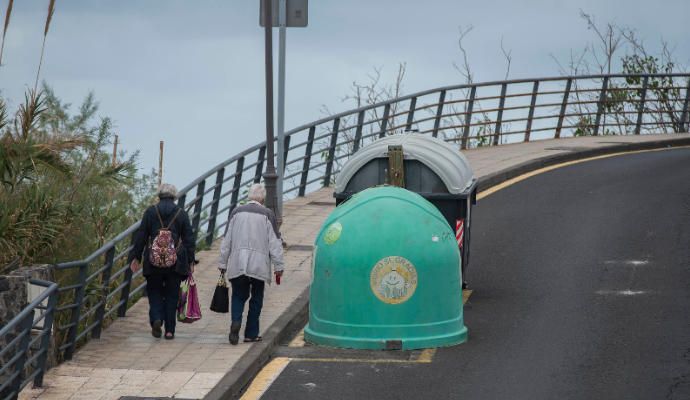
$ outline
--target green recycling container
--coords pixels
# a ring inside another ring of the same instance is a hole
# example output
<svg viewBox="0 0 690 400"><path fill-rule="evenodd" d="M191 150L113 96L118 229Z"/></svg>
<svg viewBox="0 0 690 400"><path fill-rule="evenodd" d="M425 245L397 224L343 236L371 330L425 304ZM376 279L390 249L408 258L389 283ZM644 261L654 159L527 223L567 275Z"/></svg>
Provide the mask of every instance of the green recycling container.
<svg viewBox="0 0 690 400"><path fill-rule="evenodd" d="M452 229L437 208L418 194L398 187L383 186L367 189L356 194L336 208L326 220L316 239L313 258L309 321L305 331L305 339L311 343L333 347L363 349L400 349L404 350L456 345L467 340L467 332L463 317L459 250Z"/></svg>

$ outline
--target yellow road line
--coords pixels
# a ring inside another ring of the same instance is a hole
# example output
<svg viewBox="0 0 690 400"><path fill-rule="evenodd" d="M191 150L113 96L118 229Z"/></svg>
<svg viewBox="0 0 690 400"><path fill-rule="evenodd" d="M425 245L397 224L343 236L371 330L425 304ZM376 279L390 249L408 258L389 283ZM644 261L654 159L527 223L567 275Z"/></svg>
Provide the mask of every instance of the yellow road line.
<svg viewBox="0 0 690 400"><path fill-rule="evenodd" d="M432 349L427 349L423 350L419 357L416 360L416 362L421 363L431 363L435 354L437 350L436 348L430 348Z"/></svg>
<svg viewBox="0 0 690 400"><path fill-rule="evenodd" d="M364 359L342 358L291 358L290 361L305 362L315 362L338 363L369 363L394 364L392 363L401 364L429 363L432 361L419 360L419 359L412 360L396 359ZM419 356L421 357L423 354ZM436 349L429 349L432 350Z"/></svg>
<svg viewBox="0 0 690 400"><path fill-rule="evenodd" d="M288 345L288 347L303 347L305 346L304 333L304 329L302 329L293 339Z"/></svg>
<svg viewBox="0 0 690 400"><path fill-rule="evenodd" d="M254 379L249 387L240 399L243 400L258 400L268 389L271 385L288 365L291 359L284 357L277 357L267 364Z"/></svg>
<svg viewBox="0 0 690 400"><path fill-rule="evenodd" d="M473 292L473 290L465 289L462 294L463 296L463 304L466 304Z"/></svg>
<svg viewBox="0 0 690 400"><path fill-rule="evenodd" d="M534 176L560 168L590 161L614 157L624 155L653 152L690 147L690 146L678 146L676 147L670 147L654 149L621 152L586 158L562 163L538 169L510 179L497 185L491 187L481 192L477 196L477 200L480 200L498 191Z"/></svg>

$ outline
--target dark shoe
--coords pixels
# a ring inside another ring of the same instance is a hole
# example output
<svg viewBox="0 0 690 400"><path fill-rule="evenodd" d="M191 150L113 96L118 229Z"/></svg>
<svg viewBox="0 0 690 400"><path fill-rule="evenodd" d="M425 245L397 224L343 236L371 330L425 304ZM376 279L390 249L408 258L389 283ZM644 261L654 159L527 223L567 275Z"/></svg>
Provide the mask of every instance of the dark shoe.
<svg viewBox="0 0 690 400"><path fill-rule="evenodd" d="M262 337L260 336L258 336L254 338L249 338L245 337L244 341L245 343L258 342L262 341Z"/></svg>
<svg viewBox="0 0 690 400"><path fill-rule="evenodd" d="M241 322L232 322L229 337L229 342L233 345L237 345L239 341L239 333L241 326Z"/></svg>
<svg viewBox="0 0 690 400"><path fill-rule="evenodd" d="M164 338L167 340L173 340L174 338L174 333L166 332Z"/></svg>
<svg viewBox="0 0 690 400"><path fill-rule="evenodd" d="M152 324L152 328L151 332L152 336L156 338L160 338L162 334L162 321L160 320L155 320Z"/></svg>

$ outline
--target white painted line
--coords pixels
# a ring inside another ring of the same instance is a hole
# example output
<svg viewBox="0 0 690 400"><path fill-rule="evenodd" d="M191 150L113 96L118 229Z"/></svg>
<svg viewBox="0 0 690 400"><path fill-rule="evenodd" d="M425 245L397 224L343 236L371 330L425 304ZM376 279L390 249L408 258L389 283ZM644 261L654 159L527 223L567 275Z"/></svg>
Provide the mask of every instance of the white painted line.
<svg viewBox="0 0 690 400"><path fill-rule="evenodd" d="M607 260L604 264L611 265L619 265L638 266L642 266L647 265L649 264L649 260Z"/></svg>
<svg viewBox="0 0 690 400"><path fill-rule="evenodd" d="M596 292L597 294L602 295L606 295L627 296L633 296L646 294L650 293L649 291L639 290L633 290L627 289L625 290L600 290Z"/></svg>

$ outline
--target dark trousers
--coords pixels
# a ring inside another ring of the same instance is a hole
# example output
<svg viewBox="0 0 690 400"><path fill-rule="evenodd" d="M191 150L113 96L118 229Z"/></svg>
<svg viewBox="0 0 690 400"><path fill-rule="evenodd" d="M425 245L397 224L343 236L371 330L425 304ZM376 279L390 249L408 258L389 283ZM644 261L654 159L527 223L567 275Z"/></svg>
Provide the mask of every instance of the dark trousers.
<svg viewBox="0 0 690 400"><path fill-rule="evenodd" d="M181 277L172 271L169 273L148 275L147 279L147 290L150 308L149 313L150 323L159 320L164 321L165 332L175 333L176 319L176 313L179 296L179 292L181 281Z"/></svg>
<svg viewBox="0 0 690 400"><path fill-rule="evenodd" d="M232 288L231 307L231 314L232 322L241 322L245 304L249 298L249 308L247 316L247 321L245 329L245 338L255 338L259 336L259 319L263 303L265 282L261 280L243 275L230 280Z"/></svg>

